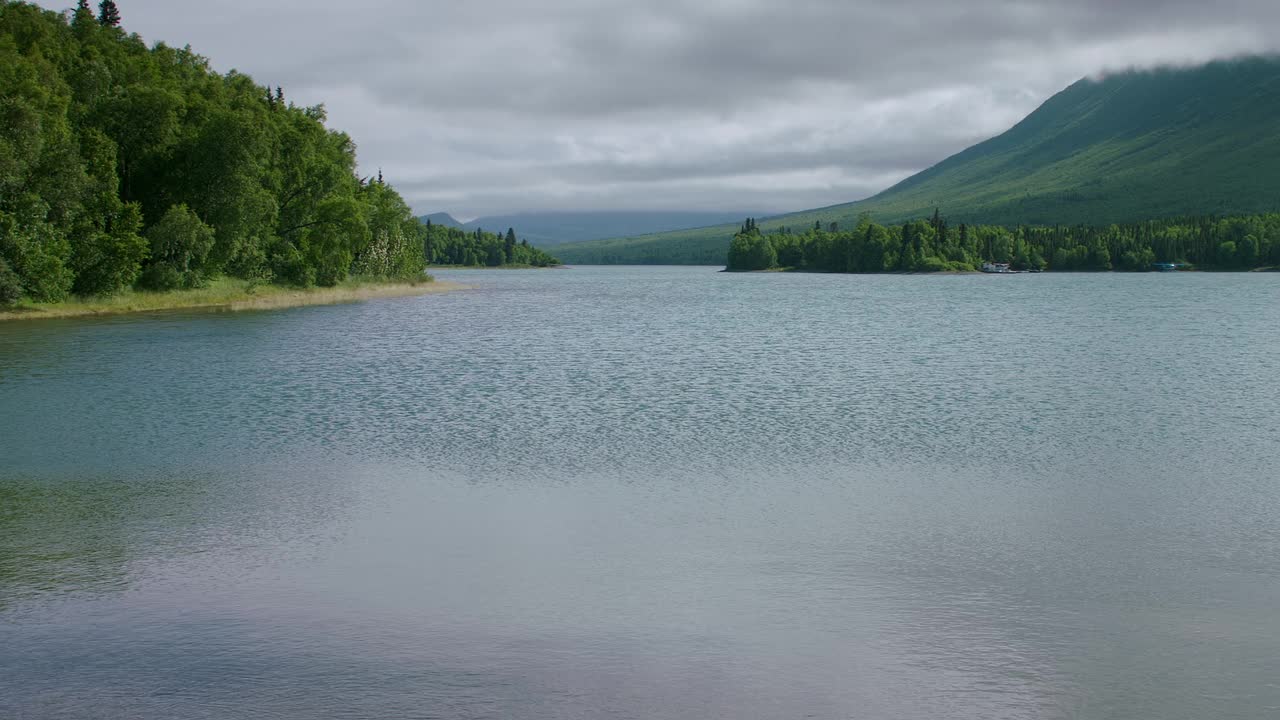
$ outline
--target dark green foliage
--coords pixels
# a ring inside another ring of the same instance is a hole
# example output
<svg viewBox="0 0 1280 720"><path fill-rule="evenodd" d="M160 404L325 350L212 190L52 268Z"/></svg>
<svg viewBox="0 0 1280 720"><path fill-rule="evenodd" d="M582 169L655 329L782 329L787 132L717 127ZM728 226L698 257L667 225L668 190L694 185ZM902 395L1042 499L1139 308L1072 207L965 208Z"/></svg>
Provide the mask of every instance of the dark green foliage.
<svg viewBox="0 0 1280 720"><path fill-rule="evenodd" d="M433 224L430 220L426 225L423 249L429 264L481 267L498 267L504 265L547 267L561 264L557 258L531 245L526 241L517 242L514 230L510 230L504 235L489 233L478 228L470 233L459 228Z"/></svg>
<svg viewBox="0 0 1280 720"><path fill-rule="evenodd" d="M74 238L70 266L75 275L72 291L80 295L108 294L129 287L138 278L142 264L148 254L148 244L139 234L142 227L142 214L139 204L129 203L106 218L105 229L88 229Z"/></svg>
<svg viewBox="0 0 1280 720"><path fill-rule="evenodd" d="M426 227L417 220L399 195L388 185L378 181L362 188L368 233L366 242L355 251L354 273L364 276L409 278L421 273L426 261L424 254Z"/></svg>
<svg viewBox="0 0 1280 720"><path fill-rule="evenodd" d="M753 219L748 219L731 243L728 256L727 269L735 271L753 271L769 269L777 266L778 253L768 239L761 235Z"/></svg>
<svg viewBox="0 0 1280 720"><path fill-rule="evenodd" d="M871 212L879 223L896 224L932 215L936 209L954 222L1018 225L1107 225L1186 216L1237 216L1280 211L1280 133L1274 132L1280 112L1280 56L1216 62L1201 67L1117 73L1101 79L1083 79L1052 98L1006 133L963 151L869 199L761 220L760 230L772 233L781 228L850 223L862 212ZM567 262L622 263L642 262L698 264L722 260L737 226L718 226L569 245L556 250Z"/></svg>
<svg viewBox="0 0 1280 720"><path fill-rule="evenodd" d="M205 278L203 273L206 261L214 245L214 231L183 203L170 208L160 220L149 228L146 234L150 247L151 262L139 280L139 286L155 290L164 290L185 287L198 287Z"/></svg>
<svg viewBox="0 0 1280 720"><path fill-rule="evenodd" d="M515 262L515 251L517 243L515 233L513 228L509 228L504 239L504 261L509 264Z"/></svg>
<svg viewBox="0 0 1280 720"><path fill-rule="evenodd" d="M372 278L422 276L427 232L390 184L361 182L356 175L355 147L348 135L326 128L324 107L301 108L286 104L282 89L271 90L238 73L216 74L202 56L161 44L148 49L138 37L115 29L120 13L113 2L102 2L97 23L84 1L68 17L27 3L0 0L0 259L25 299L54 303L74 294L107 294L132 285L160 289L196 286L217 275L270 279L300 285L339 283L353 273ZM506 253L519 258L536 252L527 247Z"/></svg>
<svg viewBox="0 0 1280 720"><path fill-rule="evenodd" d="M1131 272L1136 272L1149 270L1158 261L1154 252L1151 248L1142 248L1124 252L1121 256L1120 261L1116 269Z"/></svg>
<svg viewBox="0 0 1280 720"><path fill-rule="evenodd" d="M161 291L179 289L185 287L189 287L187 279L176 267L168 263L155 263L146 267L142 272L137 282L138 287L146 290Z"/></svg>
<svg viewBox="0 0 1280 720"><path fill-rule="evenodd" d="M731 242L726 265L729 270L763 270L778 267L823 272L854 273L975 271L985 262L1009 263L1014 270L1091 271L1151 271L1157 262L1234 271L1280 264L1280 214L1215 219L1161 220L1128 225L1057 227L960 226L952 230L937 212L931 219L887 227L873 223L864 214L854 230L833 232L817 227L797 236L784 228L763 236L753 220L748 220Z"/></svg>
<svg viewBox="0 0 1280 720"><path fill-rule="evenodd" d="M23 292L22 286L19 278L4 259L0 257L0 307L16 304L21 299Z"/></svg>
<svg viewBox="0 0 1280 720"><path fill-rule="evenodd" d="M120 14L116 3L111 0L102 0L99 6L98 22L105 27L119 27L121 20Z"/></svg>

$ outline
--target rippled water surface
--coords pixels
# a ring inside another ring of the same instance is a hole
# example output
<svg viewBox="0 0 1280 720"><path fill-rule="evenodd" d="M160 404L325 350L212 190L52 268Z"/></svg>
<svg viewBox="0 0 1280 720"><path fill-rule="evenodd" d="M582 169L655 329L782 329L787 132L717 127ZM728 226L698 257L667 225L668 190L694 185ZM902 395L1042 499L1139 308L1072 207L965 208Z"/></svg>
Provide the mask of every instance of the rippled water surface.
<svg viewBox="0 0 1280 720"><path fill-rule="evenodd" d="M1280 274L925 276L728 275L701 268L586 269L443 273L475 289L446 295L256 313L171 314L0 325L0 718L28 718L1247 718L1280 717Z"/></svg>

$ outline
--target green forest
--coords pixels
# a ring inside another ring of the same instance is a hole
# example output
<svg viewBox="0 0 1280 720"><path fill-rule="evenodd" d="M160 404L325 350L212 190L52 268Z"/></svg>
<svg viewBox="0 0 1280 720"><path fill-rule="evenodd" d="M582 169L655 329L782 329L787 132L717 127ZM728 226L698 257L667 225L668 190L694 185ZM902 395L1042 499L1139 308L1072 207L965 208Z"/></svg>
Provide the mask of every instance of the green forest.
<svg viewBox="0 0 1280 720"><path fill-rule="evenodd" d="M423 228L426 258L431 265L453 265L475 267L519 266L548 267L559 264L559 259L529 244L527 240L518 240L514 229L509 228L504 235L489 233L478 228L472 231L444 225L435 225L429 220Z"/></svg>
<svg viewBox="0 0 1280 720"><path fill-rule="evenodd" d="M459 236L422 225L398 193L380 177L362 178L356 172L356 145L348 135L326 127L324 106L301 107L287 100L283 88L263 86L236 70L221 75L189 47L149 46L121 28L121 10L110 0L91 8L85 0L66 13L50 12L28 3L0 0L0 306L24 301L54 303L76 296L108 295L124 289L165 290L199 287L220 275L302 287L334 285L350 277L377 279L423 278L428 261L473 265L554 263L554 259L507 235L472 233Z"/></svg>
<svg viewBox="0 0 1280 720"><path fill-rule="evenodd" d="M985 225L951 225L936 211L931 218L888 227L871 222L869 214L861 217L856 226L846 230L833 223L796 232L784 227L764 234L753 219L747 219L733 239L728 252L727 269L737 271L784 269L851 273L975 271L985 262L1008 263L1014 270L1087 271L1149 271L1158 263L1171 263L1187 269L1244 270L1280 265L1280 213L1217 219L1164 220L1102 227L1005 227Z"/></svg>

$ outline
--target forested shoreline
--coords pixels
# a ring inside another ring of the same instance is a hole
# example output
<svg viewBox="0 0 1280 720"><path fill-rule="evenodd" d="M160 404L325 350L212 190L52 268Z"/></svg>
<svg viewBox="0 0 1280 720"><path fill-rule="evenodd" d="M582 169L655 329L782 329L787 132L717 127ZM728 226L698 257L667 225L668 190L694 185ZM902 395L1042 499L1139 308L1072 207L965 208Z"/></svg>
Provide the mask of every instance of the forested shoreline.
<svg viewBox="0 0 1280 720"><path fill-rule="evenodd" d="M1174 219L1101 227L1077 226L1007 228L989 225L949 225L937 211L932 218L891 227L877 224L864 214L854 228L846 229L818 224L800 233L784 227L765 235L753 219L747 219L733 239L728 253L727 270L738 271L781 269L844 273L923 272L977 272L985 262L1008 263L1013 270L1074 271L1149 271L1161 262L1188 269L1243 270L1280 266L1280 214L1219 218Z"/></svg>
<svg viewBox="0 0 1280 720"><path fill-rule="evenodd" d="M297 287L334 286L351 278L375 280L421 280L429 262L554 264L554 258L508 236L479 233L460 238L422 225L396 190L381 177L361 178L356 171L356 146L348 134L327 128L324 106L301 107L287 100L283 88L264 86L236 70L221 75L189 47L147 46L138 35L124 32L116 3L106 0L94 12L84 0L67 13L49 12L29 3L0 0L0 306L109 295L131 288L160 291L198 288L221 276Z"/></svg>
<svg viewBox="0 0 1280 720"><path fill-rule="evenodd" d="M429 219L424 228L424 236L426 259L430 265L448 265L474 267L524 266L535 267L549 267L559 264L559 259L529 244L527 240L518 240L514 229L509 228L503 236L478 229L471 231L433 224Z"/></svg>

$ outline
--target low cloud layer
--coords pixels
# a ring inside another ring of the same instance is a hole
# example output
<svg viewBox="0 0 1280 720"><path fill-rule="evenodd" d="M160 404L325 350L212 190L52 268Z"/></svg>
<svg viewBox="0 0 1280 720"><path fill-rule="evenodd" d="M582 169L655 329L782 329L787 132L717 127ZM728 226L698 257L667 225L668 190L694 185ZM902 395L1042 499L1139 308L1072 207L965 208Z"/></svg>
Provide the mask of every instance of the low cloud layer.
<svg viewBox="0 0 1280 720"><path fill-rule="evenodd" d="M1082 77L1137 66L1195 63L1221 57L1280 50L1280 4L1272 0L1176 1L858 0L702 0L696 3L665 0L506 0L470 3L375 0L355 4L323 0L220 0L216 3L163 0L119 0L126 27L148 40L190 45L224 71L234 68L284 89L294 103L327 105L331 124L349 132L359 145L363 172L382 170L419 212L446 210L460 216L544 209L705 209L777 212L857 200L1009 126L1061 88Z"/></svg>

